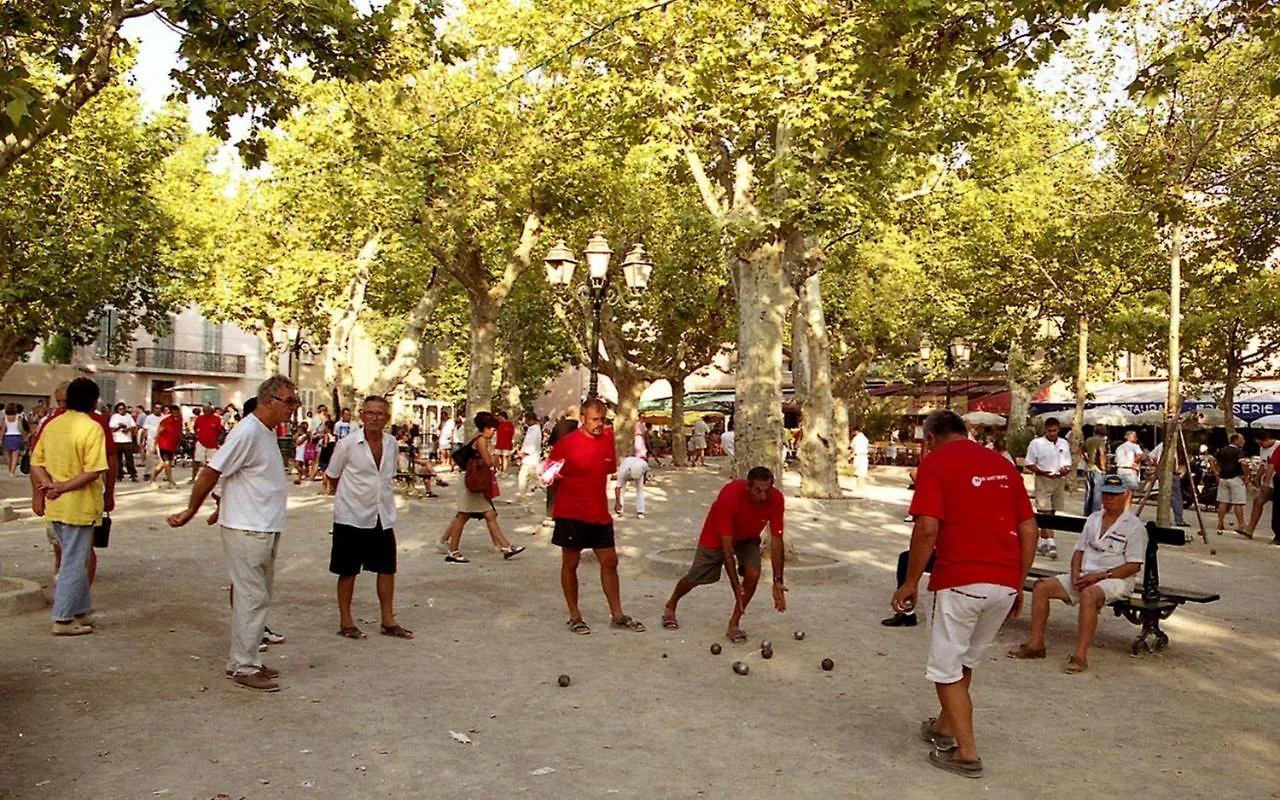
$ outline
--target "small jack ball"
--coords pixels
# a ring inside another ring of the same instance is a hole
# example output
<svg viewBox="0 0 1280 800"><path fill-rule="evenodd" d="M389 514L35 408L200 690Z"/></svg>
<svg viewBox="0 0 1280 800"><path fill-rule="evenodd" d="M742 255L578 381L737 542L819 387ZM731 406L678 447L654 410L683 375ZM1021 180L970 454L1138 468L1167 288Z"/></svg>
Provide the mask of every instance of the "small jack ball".
<svg viewBox="0 0 1280 800"><path fill-rule="evenodd" d="M560 687L567 687L571 684L571 679L569 675L565 674L561 674L558 678L558 683Z"/></svg>
<svg viewBox="0 0 1280 800"><path fill-rule="evenodd" d="M826 658L821 662L821 666L824 671L830 671L834 669L834 662L831 658Z"/></svg>
<svg viewBox="0 0 1280 800"><path fill-rule="evenodd" d="M1211 548L1209 552L1210 552L1211 555L1216 555L1216 550L1215 548Z"/></svg>
<svg viewBox="0 0 1280 800"><path fill-rule="evenodd" d="M762 650L767 649L772 649L772 645L770 641L766 640L761 642L760 646Z"/></svg>
<svg viewBox="0 0 1280 800"><path fill-rule="evenodd" d="M722 651L721 645L717 643L713 643L710 647L711 654L715 655L719 655Z"/></svg>
<svg viewBox="0 0 1280 800"><path fill-rule="evenodd" d="M664 659L668 658L668 654L663 652L662 657Z"/></svg>
<svg viewBox="0 0 1280 800"><path fill-rule="evenodd" d="M739 675L747 675L750 669L746 662L738 661L733 663L733 671Z"/></svg>
<svg viewBox="0 0 1280 800"><path fill-rule="evenodd" d="M764 659L771 659L773 655L773 651L772 648L766 647L761 649L761 657Z"/></svg>
<svg viewBox="0 0 1280 800"><path fill-rule="evenodd" d="M797 640L802 640L805 638L805 634L802 630L797 630L794 634L794 638Z"/></svg>

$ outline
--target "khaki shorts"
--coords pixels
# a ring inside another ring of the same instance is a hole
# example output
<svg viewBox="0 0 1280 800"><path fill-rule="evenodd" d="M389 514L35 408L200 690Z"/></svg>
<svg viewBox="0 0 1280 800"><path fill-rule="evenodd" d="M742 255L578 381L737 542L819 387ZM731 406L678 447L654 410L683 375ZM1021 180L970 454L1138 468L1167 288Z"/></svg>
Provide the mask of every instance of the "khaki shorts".
<svg viewBox="0 0 1280 800"><path fill-rule="evenodd" d="M1243 505L1248 501L1242 477L1222 479L1219 481L1217 493L1217 503L1229 505Z"/></svg>
<svg viewBox="0 0 1280 800"><path fill-rule="evenodd" d="M1034 485L1036 510L1043 512L1065 510L1065 498L1063 486L1063 481L1061 477L1054 478L1036 474Z"/></svg>
<svg viewBox="0 0 1280 800"><path fill-rule="evenodd" d="M684 577L696 586L714 583L720 580L723 564L723 554L719 548L708 548L698 547L689 572ZM735 558L741 571L752 569L758 572L762 567L761 544L759 539L736 542L734 546Z"/></svg>
<svg viewBox="0 0 1280 800"><path fill-rule="evenodd" d="M197 443L194 450L194 461L197 463L207 464L217 452L219 448L208 448Z"/></svg>
<svg viewBox="0 0 1280 800"><path fill-rule="evenodd" d="M1127 599L1133 591L1136 583L1135 578L1121 579L1112 578L1100 581L1096 584L1102 591L1104 595L1104 603L1108 604L1120 600ZM1080 593L1072 584L1070 574L1062 574L1055 577L1069 595L1071 605L1077 605L1080 599Z"/></svg>

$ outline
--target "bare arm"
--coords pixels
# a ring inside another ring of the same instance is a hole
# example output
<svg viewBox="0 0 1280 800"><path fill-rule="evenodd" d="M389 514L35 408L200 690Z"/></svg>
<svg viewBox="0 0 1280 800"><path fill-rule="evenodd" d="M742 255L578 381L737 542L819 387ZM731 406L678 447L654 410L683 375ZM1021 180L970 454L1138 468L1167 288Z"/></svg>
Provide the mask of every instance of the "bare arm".
<svg viewBox="0 0 1280 800"><path fill-rule="evenodd" d="M773 597L775 609L780 612L786 612L786 601L785 594L788 590L785 584L784 576L785 547L782 535L778 536L770 536L770 557L773 574Z"/></svg>
<svg viewBox="0 0 1280 800"><path fill-rule="evenodd" d="M728 576L731 587L734 593L738 611L742 612L743 600L743 593L737 570L737 566L732 535L720 537L721 549L724 566Z"/></svg>
<svg viewBox="0 0 1280 800"><path fill-rule="evenodd" d="M940 520L934 516L917 516L913 529L909 553L907 574L903 585L894 593L891 604L895 611L902 613L910 612L914 610L918 592L918 583L924 572L930 557L933 553L940 526Z"/></svg>
<svg viewBox="0 0 1280 800"><path fill-rule="evenodd" d="M191 494L187 508L183 511L168 517L167 522L172 527L181 527L191 520L199 510L207 497L213 490L221 476L219 472L207 466L202 468L193 485Z"/></svg>

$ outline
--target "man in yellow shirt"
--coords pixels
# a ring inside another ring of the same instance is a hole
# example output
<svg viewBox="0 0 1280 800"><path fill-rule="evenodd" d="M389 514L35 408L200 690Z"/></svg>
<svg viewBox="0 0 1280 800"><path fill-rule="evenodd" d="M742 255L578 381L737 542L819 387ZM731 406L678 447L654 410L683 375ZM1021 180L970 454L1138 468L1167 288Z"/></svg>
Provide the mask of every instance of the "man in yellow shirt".
<svg viewBox="0 0 1280 800"><path fill-rule="evenodd" d="M48 423L39 438L31 458L34 487L33 508L49 520L63 555L55 585L52 631L54 635L81 635L93 632L89 584L86 571L92 547L93 527L102 518L104 503L102 475L107 469L105 436L101 427L89 414L96 406L99 396L99 387L89 378L77 378L67 388L67 411Z"/></svg>

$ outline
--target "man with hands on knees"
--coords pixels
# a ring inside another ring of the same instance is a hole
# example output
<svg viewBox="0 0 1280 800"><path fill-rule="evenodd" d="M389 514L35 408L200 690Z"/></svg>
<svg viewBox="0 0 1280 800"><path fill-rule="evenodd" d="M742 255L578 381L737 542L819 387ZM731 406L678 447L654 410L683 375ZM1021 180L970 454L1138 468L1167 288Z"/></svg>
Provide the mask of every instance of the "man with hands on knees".
<svg viewBox="0 0 1280 800"><path fill-rule="evenodd" d="M1143 565L1148 538L1145 523L1128 509L1130 491L1124 479L1117 475L1106 475L1101 484L1102 509L1088 517L1072 558L1070 574L1038 580L1034 584L1030 641L1007 654L1012 658L1022 660L1046 658L1045 634L1050 611L1050 600L1059 600L1079 607L1078 616L1079 624L1076 650L1069 658L1066 670L1067 674L1079 674L1088 668L1087 651L1094 638L1100 612L1106 604L1129 597L1134 588L1135 577Z"/></svg>
<svg viewBox="0 0 1280 800"><path fill-rule="evenodd" d="M727 574L735 597L735 606L728 623L727 638L734 643L747 642L747 634L738 626L755 591L761 574L761 533L766 524L770 532L770 554L773 573L773 600L776 611L785 612L784 553L783 531L784 497L775 487L772 473L767 467L757 466L749 471L745 480L733 480L723 487L707 514L690 571L678 581L664 610L663 627L672 630L679 628L676 612L678 602L696 586L718 582L722 569Z"/></svg>
<svg viewBox="0 0 1280 800"><path fill-rule="evenodd" d="M919 466L911 512L915 519L906 578L890 600L895 613L915 611L919 583L931 555L935 558L928 589L934 593L926 678L934 683L942 711L921 723L920 736L935 746L927 758L937 768L967 777L982 777L983 765L976 748L969 688L974 668L983 659L1005 619L1021 613L1021 588L1034 560L1039 529L1019 472L1000 454L968 439L964 420L951 410L931 413L923 428L929 453Z"/></svg>

